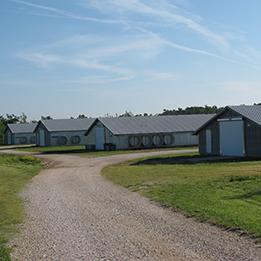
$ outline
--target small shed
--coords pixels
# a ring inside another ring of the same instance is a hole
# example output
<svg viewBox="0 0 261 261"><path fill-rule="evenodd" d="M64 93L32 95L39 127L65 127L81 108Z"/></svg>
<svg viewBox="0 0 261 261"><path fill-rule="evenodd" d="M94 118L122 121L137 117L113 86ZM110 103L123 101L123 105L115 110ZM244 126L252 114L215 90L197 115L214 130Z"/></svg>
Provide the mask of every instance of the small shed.
<svg viewBox="0 0 261 261"><path fill-rule="evenodd" d="M78 145L86 145L86 136L84 135L96 119L88 118L84 118L82 119L66 119L44 120L40 120L37 125L35 129L36 139L36 146L62 146L69 145L67 146Z"/></svg>
<svg viewBox="0 0 261 261"><path fill-rule="evenodd" d="M198 145L198 137L193 134L196 129L210 119L214 114L201 115L186 115L164 116L147 116L102 118L97 119L86 133L87 139L87 149L94 150L110 150L115 149L119 150L130 149L153 148L183 146L189 146Z"/></svg>
<svg viewBox="0 0 261 261"><path fill-rule="evenodd" d="M199 135L199 150L201 155L212 155L248 157L261 157L261 105L252 105L250 106L244 105L238 106L228 106L221 112L202 125L194 134Z"/></svg>
<svg viewBox="0 0 261 261"><path fill-rule="evenodd" d="M36 140L36 137L34 133L34 130L37 124L38 123L22 123L24 124L19 123L17 124L7 124L7 125L4 132L4 141L6 145L14 145L31 144L35 144Z"/></svg>

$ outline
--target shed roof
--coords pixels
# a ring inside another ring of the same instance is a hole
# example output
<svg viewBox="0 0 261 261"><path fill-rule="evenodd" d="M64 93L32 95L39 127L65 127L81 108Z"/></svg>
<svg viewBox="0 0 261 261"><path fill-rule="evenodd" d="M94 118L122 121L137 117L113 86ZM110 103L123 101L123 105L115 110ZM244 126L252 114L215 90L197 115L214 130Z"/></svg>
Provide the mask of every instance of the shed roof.
<svg viewBox="0 0 261 261"><path fill-rule="evenodd" d="M245 117L254 122L260 125L261 125L261 105L241 105L239 106L229 106L229 108L240 114Z"/></svg>
<svg viewBox="0 0 261 261"><path fill-rule="evenodd" d="M224 108L224 110L217 114L213 116L213 117L203 124L196 130L195 134L196 134L201 130L207 126L209 125L209 123L216 119L227 110L232 110L246 118L258 124L259 125L261 125L261 105L238 105L236 106L228 106Z"/></svg>
<svg viewBox="0 0 261 261"><path fill-rule="evenodd" d="M18 123L16 124L7 124L7 126L13 134L22 133L33 133L35 128L37 125L37 123Z"/></svg>
<svg viewBox="0 0 261 261"><path fill-rule="evenodd" d="M91 126L94 123L95 119L91 118L85 118L81 119L65 119L45 120L41 120L40 122L45 126L47 130L51 132L60 131L82 131L86 130L87 131Z"/></svg>
<svg viewBox="0 0 261 261"><path fill-rule="evenodd" d="M213 117L213 114L200 114L196 115L185 115L163 116L143 116L131 117L109 118L100 118L99 120L115 135L132 134L155 133L185 132L193 132L208 120Z"/></svg>

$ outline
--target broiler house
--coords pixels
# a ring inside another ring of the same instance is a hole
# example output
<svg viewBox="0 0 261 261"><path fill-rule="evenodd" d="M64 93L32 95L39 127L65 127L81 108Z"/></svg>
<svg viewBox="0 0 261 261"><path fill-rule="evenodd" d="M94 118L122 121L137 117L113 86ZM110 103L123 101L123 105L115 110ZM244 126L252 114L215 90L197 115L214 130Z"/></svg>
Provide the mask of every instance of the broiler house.
<svg viewBox="0 0 261 261"><path fill-rule="evenodd" d="M5 144L10 145L14 145L31 144L35 144L36 140L34 132L35 126L36 128L37 123L25 123L21 124L17 123L19 124L8 124L5 129L4 136L4 140Z"/></svg>
<svg viewBox="0 0 261 261"><path fill-rule="evenodd" d="M95 120L95 121L86 133L87 139L86 148L92 150L120 150L129 149L152 148L198 145L198 137L193 134L198 128L209 120L213 115L207 115L187 115L165 116L145 116L131 117L109 118L100 118Z"/></svg>
<svg viewBox="0 0 261 261"><path fill-rule="evenodd" d="M43 120L39 121L35 130L36 138L36 142L37 146L52 146L81 145L85 145L87 141L85 134L87 129L88 130L95 120L91 118L86 118L82 119L67 119L47 120Z"/></svg>

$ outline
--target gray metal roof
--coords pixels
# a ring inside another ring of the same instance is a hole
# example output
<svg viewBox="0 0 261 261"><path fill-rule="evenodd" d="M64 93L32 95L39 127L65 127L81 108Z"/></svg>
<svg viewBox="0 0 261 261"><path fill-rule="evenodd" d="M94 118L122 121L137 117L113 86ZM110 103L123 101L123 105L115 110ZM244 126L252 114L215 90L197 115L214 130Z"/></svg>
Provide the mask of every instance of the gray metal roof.
<svg viewBox="0 0 261 261"><path fill-rule="evenodd" d="M48 131L52 132L57 131L87 131L91 126L94 123L95 119L91 118L85 118L81 119L63 119L47 120L43 120L39 121L42 122L45 127L46 127Z"/></svg>
<svg viewBox="0 0 261 261"><path fill-rule="evenodd" d="M229 108L240 114L245 117L260 125L261 125L261 105L240 105L238 106L228 106L228 108Z"/></svg>
<svg viewBox="0 0 261 261"><path fill-rule="evenodd" d="M7 124L7 126L11 131L13 134L22 133L33 133L34 130L37 125L37 123L25 123L23 124L20 123L16 124Z"/></svg>
<svg viewBox="0 0 261 261"><path fill-rule="evenodd" d="M237 106L226 106L223 111L215 115L211 118L205 123L200 126L195 132L194 134L197 134L203 129L209 125L209 123L216 119L221 115L227 110L230 109L241 115L246 118L247 118L260 125L261 125L261 105L239 105Z"/></svg>
<svg viewBox="0 0 261 261"><path fill-rule="evenodd" d="M145 116L131 117L109 118L100 118L99 120L115 135L132 134L155 133L185 132L193 132L211 118L213 117L213 114L200 114L196 115L186 115L164 116Z"/></svg>

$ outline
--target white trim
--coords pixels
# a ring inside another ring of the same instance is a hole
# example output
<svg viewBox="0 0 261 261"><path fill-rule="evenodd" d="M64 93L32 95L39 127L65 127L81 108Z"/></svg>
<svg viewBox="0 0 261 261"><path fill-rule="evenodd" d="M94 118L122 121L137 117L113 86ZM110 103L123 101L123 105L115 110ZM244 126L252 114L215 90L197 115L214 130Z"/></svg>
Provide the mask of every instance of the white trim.
<svg viewBox="0 0 261 261"><path fill-rule="evenodd" d="M216 120L219 122L228 121L241 121L244 119L242 117L238 117L236 118L225 118Z"/></svg>

